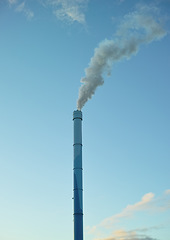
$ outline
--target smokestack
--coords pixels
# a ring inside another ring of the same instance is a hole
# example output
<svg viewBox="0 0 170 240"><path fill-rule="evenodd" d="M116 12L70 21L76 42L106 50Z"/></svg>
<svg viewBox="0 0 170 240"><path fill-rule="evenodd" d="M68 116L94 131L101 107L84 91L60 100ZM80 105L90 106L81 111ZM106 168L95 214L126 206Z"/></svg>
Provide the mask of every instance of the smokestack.
<svg viewBox="0 0 170 240"><path fill-rule="evenodd" d="M82 173L83 169L82 168L82 112L78 110L77 110L73 112L74 130L74 144L73 142L74 154L73 173L74 173L73 180L73 190L74 208L74 214L73 212L74 218L74 240L83 240L83 198Z"/></svg>

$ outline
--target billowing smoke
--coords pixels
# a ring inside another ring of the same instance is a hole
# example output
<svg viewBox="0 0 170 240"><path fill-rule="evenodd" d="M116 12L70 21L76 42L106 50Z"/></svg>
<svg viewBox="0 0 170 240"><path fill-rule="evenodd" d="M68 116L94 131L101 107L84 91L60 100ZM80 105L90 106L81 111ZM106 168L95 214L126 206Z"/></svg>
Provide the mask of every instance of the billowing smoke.
<svg viewBox="0 0 170 240"><path fill-rule="evenodd" d="M79 90L79 97L77 103L77 107L80 111L87 101L94 95L96 88L104 83L103 74L105 73L110 74L112 65L116 62L126 58L129 59L133 55L137 53L141 44L148 44L155 40L159 40L166 35L166 31L162 27L160 19L157 16L158 10L155 8L151 8L144 6L136 11L126 16L125 15L123 23L120 26L115 36L116 36L114 40L105 40L101 42L94 52L94 56L92 57L88 68L85 69L86 76L81 79L82 85Z"/></svg>

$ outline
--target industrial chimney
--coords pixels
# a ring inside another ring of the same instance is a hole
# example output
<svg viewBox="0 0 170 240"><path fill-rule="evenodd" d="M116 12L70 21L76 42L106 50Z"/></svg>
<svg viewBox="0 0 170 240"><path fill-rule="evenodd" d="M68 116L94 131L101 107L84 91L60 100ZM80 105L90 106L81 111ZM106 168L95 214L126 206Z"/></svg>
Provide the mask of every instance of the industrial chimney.
<svg viewBox="0 0 170 240"><path fill-rule="evenodd" d="M73 175L73 189L74 209L74 214L73 212L74 218L74 240L83 240L83 196L82 173L83 169L82 168L82 112L78 110L77 110L73 112L74 130L74 142L73 144L74 152Z"/></svg>

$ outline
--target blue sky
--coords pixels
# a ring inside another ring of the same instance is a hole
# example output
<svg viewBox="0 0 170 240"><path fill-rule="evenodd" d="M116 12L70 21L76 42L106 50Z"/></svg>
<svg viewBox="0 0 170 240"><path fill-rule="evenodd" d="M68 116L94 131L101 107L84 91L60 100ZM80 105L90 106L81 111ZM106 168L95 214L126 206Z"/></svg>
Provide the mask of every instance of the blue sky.
<svg viewBox="0 0 170 240"><path fill-rule="evenodd" d="M138 49L129 56L116 61L111 60L111 73L108 77L105 67L101 74L104 79L104 84L96 88L95 93L82 109L83 115L84 217L84 240L170 240L170 179L169 175L170 163L170 114L169 110L170 100L170 39L169 32L170 0L147 1L123 0L33 0L0 0L0 8L0 137L0 239L5 240L18 240L73 239L72 164L73 148L72 150L73 136L72 113L76 109L81 79L86 77L86 73L95 49L99 49L99 44L106 39L119 43L116 39L120 39L121 45L131 37L138 36L142 39L147 36L145 31L134 24L130 33L125 31L116 37L121 25L127 26L127 20L131 20L133 16L150 16L164 32L158 40L157 31L152 41L139 44Z"/></svg>

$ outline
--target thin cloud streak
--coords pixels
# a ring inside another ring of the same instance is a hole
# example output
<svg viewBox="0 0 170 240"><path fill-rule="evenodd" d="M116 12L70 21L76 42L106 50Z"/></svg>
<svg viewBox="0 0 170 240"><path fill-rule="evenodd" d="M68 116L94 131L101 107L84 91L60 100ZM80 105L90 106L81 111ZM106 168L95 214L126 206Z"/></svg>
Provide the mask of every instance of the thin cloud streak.
<svg viewBox="0 0 170 240"><path fill-rule="evenodd" d="M140 234L133 230L131 231L126 231L123 229L119 229L114 232L112 236L105 238L97 238L94 240L157 240L157 239L150 237L144 234Z"/></svg>
<svg viewBox="0 0 170 240"><path fill-rule="evenodd" d="M94 234L95 236L99 236L94 240L100 240L98 239L107 240L144 240L142 239L149 240L154 240L145 235L142 235L141 232L143 232L143 233L147 231L160 228L162 224L162 222L158 228L158 226L152 227L144 227L133 231L136 235L132 236L132 231L128 232L129 233L124 236L122 231L122 236L117 236L115 231L113 236L111 236L106 238L102 238L103 233L102 229L113 229L115 228L115 224L117 223L121 224L121 221L124 220L128 219L133 216L138 212L152 213L157 214L168 211L170 208L170 188L163 193L163 195L157 198L155 196L152 192L146 194L142 197L140 201L135 203L131 205L127 205L121 212L105 219L99 224L95 226L87 228L87 233L90 234ZM137 234L137 232L140 232L140 234Z"/></svg>
<svg viewBox="0 0 170 240"><path fill-rule="evenodd" d="M16 12L20 12L24 13L24 14L27 18L29 20L33 18L34 16L33 10L32 12L29 8L28 9L25 5L25 2L23 2L17 6L15 10Z"/></svg>
<svg viewBox="0 0 170 240"><path fill-rule="evenodd" d="M16 0L7 0L10 5L16 4L18 1Z"/></svg>
<svg viewBox="0 0 170 240"><path fill-rule="evenodd" d="M144 210L142 211L150 209L151 207L150 203L153 201L154 195L153 193L147 193L142 197L141 201L138 202L132 205L129 205L120 213L108 218L103 221L102 221L101 225L104 226L109 226L116 222L117 222L122 218L127 218L132 216L134 212Z"/></svg>
<svg viewBox="0 0 170 240"><path fill-rule="evenodd" d="M89 0L47 0L42 2L43 5L50 6L53 8L53 12L58 19L69 23L77 22L83 24L85 24L85 16L84 11L86 8L88 1Z"/></svg>
<svg viewBox="0 0 170 240"><path fill-rule="evenodd" d="M165 191L165 194L168 195L170 194L170 189L169 189Z"/></svg>
<svg viewBox="0 0 170 240"><path fill-rule="evenodd" d="M7 0L7 1L11 8L12 7L13 7L15 11L15 12L22 13L25 15L28 20L31 20L34 16L34 12L27 7L26 5L26 1L11 0Z"/></svg>
<svg viewBox="0 0 170 240"><path fill-rule="evenodd" d="M152 193L148 193L144 195L140 201L132 205L129 205L119 213L112 216L113 217L106 218L106 219L102 221L100 225L109 227L113 225L113 223L120 221L120 219L124 218L128 218L134 215L135 212L143 211L150 212L148 211L157 212L163 212L169 209L170 209L170 198L169 194L170 190L166 190L163 195L159 198L154 198L155 195Z"/></svg>
<svg viewBox="0 0 170 240"><path fill-rule="evenodd" d="M68 23L72 23L77 22L81 24L85 24L85 11L89 0L39 0L38 3L44 7L51 8L54 15L61 21ZM10 0L6 0L10 6L16 6L15 11L24 13L24 14L29 20L33 18L34 16L34 12L27 7L25 6L30 2L28 1Z"/></svg>

